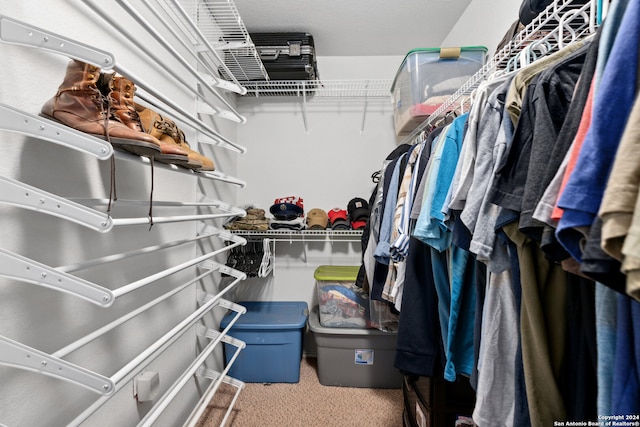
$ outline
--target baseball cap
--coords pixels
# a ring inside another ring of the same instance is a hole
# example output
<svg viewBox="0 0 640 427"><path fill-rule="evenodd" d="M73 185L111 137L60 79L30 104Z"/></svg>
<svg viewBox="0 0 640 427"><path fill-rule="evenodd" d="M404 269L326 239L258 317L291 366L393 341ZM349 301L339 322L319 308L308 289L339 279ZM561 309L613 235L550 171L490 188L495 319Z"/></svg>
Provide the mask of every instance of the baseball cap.
<svg viewBox="0 0 640 427"><path fill-rule="evenodd" d="M355 230L364 228L366 226L367 222L366 220L359 220L357 221L352 221L351 224L351 228Z"/></svg>
<svg viewBox="0 0 640 427"><path fill-rule="evenodd" d="M322 230L326 229L329 221L328 214L323 210L318 208L314 208L309 210L307 214L306 221L308 229L322 229Z"/></svg>
<svg viewBox="0 0 640 427"><path fill-rule="evenodd" d="M347 208L350 220L352 221L367 220L369 216L369 208L368 203L365 199L361 198L354 198L349 201Z"/></svg>
<svg viewBox="0 0 640 427"><path fill-rule="evenodd" d="M335 207L327 213L330 220L332 230L349 230L350 226L348 219L348 214L346 210Z"/></svg>
<svg viewBox="0 0 640 427"><path fill-rule="evenodd" d="M303 199L295 196L290 196L288 197L280 198L274 200L274 204L270 208L270 212L277 220L291 220L304 215Z"/></svg>

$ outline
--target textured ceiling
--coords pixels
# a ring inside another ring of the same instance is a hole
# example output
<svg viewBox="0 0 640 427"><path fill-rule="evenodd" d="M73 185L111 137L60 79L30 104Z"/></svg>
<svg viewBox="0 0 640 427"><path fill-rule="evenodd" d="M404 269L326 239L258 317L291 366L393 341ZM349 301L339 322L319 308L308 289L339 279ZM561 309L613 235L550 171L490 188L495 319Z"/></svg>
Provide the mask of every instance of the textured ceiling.
<svg viewBox="0 0 640 427"><path fill-rule="evenodd" d="M420 47L439 47L472 0L273 0L234 0L235 4L245 25L250 32L265 31L301 31L313 34L317 56L370 56L405 55L409 50Z"/></svg>

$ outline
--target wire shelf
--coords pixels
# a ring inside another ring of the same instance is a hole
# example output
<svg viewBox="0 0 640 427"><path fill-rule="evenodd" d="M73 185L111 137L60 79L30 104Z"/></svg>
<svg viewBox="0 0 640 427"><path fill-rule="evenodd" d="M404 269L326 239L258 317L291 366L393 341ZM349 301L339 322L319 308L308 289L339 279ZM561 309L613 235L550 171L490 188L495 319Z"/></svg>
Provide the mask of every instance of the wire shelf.
<svg viewBox="0 0 640 427"><path fill-rule="evenodd" d="M298 231L292 230L274 230L262 231L240 230L228 230L234 234L242 236L271 237L271 238L284 237L328 238L353 237L359 237L363 234L362 230L302 230Z"/></svg>
<svg viewBox="0 0 640 427"><path fill-rule="evenodd" d="M199 0L191 1L179 0L182 6L197 24L198 30L206 39L219 55L222 60L219 70L222 77L228 80L235 79L240 82L255 80L268 80L268 75L234 3L228 0Z"/></svg>
<svg viewBox="0 0 640 427"><path fill-rule="evenodd" d="M242 82L247 91L246 96L260 97L261 96L313 96L317 98L342 98L357 99L361 98L372 99L386 99L391 100L391 95L390 90L393 80L383 79L377 80L329 80L323 81L317 80L307 81L291 80Z"/></svg>

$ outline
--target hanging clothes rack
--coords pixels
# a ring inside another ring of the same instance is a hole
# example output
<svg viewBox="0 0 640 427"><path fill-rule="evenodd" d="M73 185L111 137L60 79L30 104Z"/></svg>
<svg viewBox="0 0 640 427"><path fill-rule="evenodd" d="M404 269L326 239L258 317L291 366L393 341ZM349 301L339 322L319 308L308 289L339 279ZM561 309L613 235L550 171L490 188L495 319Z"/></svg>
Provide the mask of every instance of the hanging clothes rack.
<svg viewBox="0 0 640 427"><path fill-rule="evenodd" d="M596 29L596 5L594 1L584 2L569 0L555 0L507 44L501 49L477 72L469 79L432 114L401 141L405 144L412 144L421 132L430 130L436 122L442 119L447 114L459 108L467 102L475 89L483 82L498 74L517 62L515 60L521 52L530 53L531 46L543 47L545 55L560 49L566 44L580 39L594 33Z"/></svg>

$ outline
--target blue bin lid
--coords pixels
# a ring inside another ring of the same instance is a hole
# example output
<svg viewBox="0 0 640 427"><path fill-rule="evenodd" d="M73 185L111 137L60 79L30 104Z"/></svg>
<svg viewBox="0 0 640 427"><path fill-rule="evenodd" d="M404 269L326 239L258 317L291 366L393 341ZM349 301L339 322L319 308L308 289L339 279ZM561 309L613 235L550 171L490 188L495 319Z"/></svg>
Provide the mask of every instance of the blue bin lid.
<svg viewBox="0 0 640 427"><path fill-rule="evenodd" d="M309 311L306 302L237 302L248 310L245 314L241 315L231 329L298 329L304 327L306 323ZM236 312L231 312L222 319L220 327L224 329L235 316Z"/></svg>

